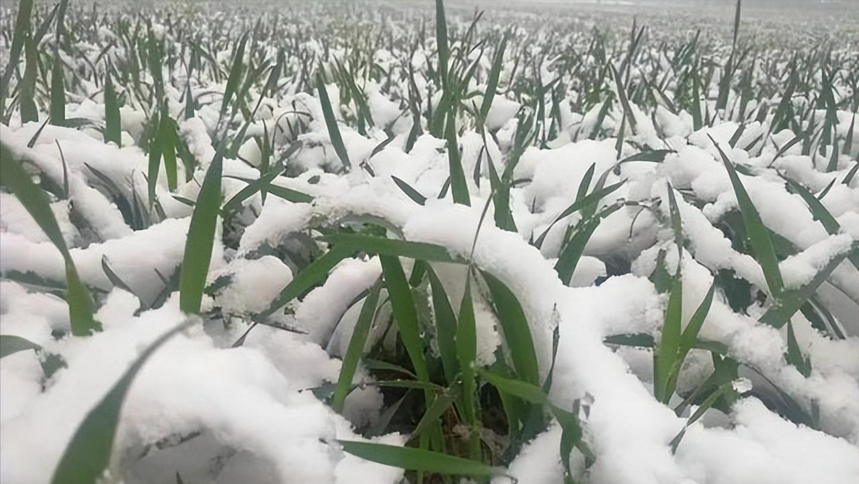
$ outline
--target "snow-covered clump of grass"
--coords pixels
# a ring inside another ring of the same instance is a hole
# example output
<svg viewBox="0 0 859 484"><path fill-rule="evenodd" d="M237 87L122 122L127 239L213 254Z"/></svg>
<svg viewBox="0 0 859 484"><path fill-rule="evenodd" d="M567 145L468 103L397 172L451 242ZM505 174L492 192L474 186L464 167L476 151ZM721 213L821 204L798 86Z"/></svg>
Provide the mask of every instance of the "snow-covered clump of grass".
<svg viewBox="0 0 859 484"><path fill-rule="evenodd" d="M581 18L509 11L468 19L436 0L434 11L388 6L373 12L341 5L304 5L286 13L231 10L216 13L176 6L131 11L21 0L16 11L3 10L0 103L0 483L421 483L425 482L532 483L851 483L859 481L859 131L859 58L854 31L809 45L768 29L755 39L742 33L739 1L729 31L691 33L665 18L621 32L616 13L581 11Z"/></svg>

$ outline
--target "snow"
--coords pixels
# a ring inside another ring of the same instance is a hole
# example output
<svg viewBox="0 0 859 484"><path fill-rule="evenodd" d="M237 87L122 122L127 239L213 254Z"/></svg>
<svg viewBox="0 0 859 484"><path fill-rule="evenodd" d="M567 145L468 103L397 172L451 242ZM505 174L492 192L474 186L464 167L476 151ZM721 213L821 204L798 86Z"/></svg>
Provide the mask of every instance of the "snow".
<svg viewBox="0 0 859 484"><path fill-rule="evenodd" d="M252 314L259 313L267 309L271 301L277 297L281 288L287 285L293 279L291 270L277 258L272 256L265 256L259 259L235 259L221 270L210 273L209 279L214 282L221 277L229 278L229 284L215 296L215 305L235 314Z"/></svg>
<svg viewBox="0 0 859 484"><path fill-rule="evenodd" d="M125 403L117 440L118 455L128 455L171 435L187 435L200 429L208 429L220 447L238 447L264 459L271 464L274 477L279 481L344 482L337 478L337 461L350 466L349 459L341 461L321 439L357 438L331 411L308 393L298 393L298 384L309 378L295 365L274 366L264 353L254 348L218 349L199 327L170 341L143 369L134 382ZM4 400L4 410L18 411L18 416L4 423L0 471L4 482L46 482L74 430L90 408L109 388L144 345L183 319L174 299L163 308L133 317L133 307L118 302L104 307L99 316L113 325L110 330L88 339L64 340L57 344L68 364L44 393L33 395L24 376L28 374L38 381L31 366L23 365L20 360L30 355L22 354L9 361L3 359L3 369L13 371L14 378L3 378L3 394L16 393L19 400L30 396L25 409L16 401ZM268 342L280 353L292 353L291 347L301 348L301 342L280 339L278 343ZM137 478L147 482L168 482L157 478L158 470L150 468ZM393 482L397 474L383 469L380 474L390 477L376 482ZM382 466L364 463L364 467L371 473ZM206 476L186 476L192 483ZM397 442L397 436L389 436L388 441Z"/></svg>
<svg viewBox="0 0 859 484"><path fill-rule="evenodd" d="M752 399L746 399L737 404L732 415L736 428L732 431L717 429L705 429L699 426L690 427L676 456L688 471L693 482L709 482L731 484L830 482L836 483L851 482L859 472L859 450L845 441L827 439L820 434L808 428L798 427L775 416L759 402Z"/></svg>

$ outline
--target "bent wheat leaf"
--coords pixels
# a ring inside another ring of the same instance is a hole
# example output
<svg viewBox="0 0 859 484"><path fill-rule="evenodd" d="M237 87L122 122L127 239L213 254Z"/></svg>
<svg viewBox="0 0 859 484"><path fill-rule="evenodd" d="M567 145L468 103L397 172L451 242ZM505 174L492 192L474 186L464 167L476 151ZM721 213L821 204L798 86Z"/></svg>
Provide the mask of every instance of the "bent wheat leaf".
<svg viewBox="0 0 859 484"><path fill-rule="evenodd" d="M335 246L347 247L354 252L362 251L368 253L389 256L404 257L419 260L436 262L459 263L466 263L463 259L453 255L443 246L428 243L407 241L360 234L334 234L320 237L319 240L326 242Z"/></svg>
<svg viewBox="0 0 859 484"><path fill-rule="evenodd" d="M77 430L65 450L52 479L52 484L94 484L98 482L109 463L116 431L119 421L121 409L127 393L135 377L152 354L172 337L191 326L194 321L188 321L165 333L147 347L93 410L89 412Z"/></svg>
<svg viewBox="0 0 859 484"><path fill-rule="evenodd" d="M0 184L14 194L54 245L61 253L64 258L67 288L66 300L69 308L72 335L85 336L101 330L101 326L94 318L94 303L89 292L80 279L75 265L58 224L44 192L32 182L21 163L4 144L0 143Z"/></svg>
<svg viewBox="0 0 859 484"><path fill-rule="evenodd" d="M5 334L0 336L0 359L15 353L32 349L35 350L39 350L41 346L26 339L18 336Z"/></svg>
<svg viewBox="0 0 859 484"><path fill-rule="evenodd" d="M441 473L441 474L486 477L505 475L502 469L492 467L480 462L422 449L364 442L346 441L339 441L344 451L363 459L385 465L402 468L408 470Z"/></svg>
<svg viewBox="0 0 859 484"><path fill-rule="evenodd" d="M321 74L317 74L316 82L316 86L330 140L338 157L343 165L346 171L351 171L351 163L337 123L331 103Z"/></svg>
<svg viewBox="0 0 859 484"><path fill-rule="evenodd" d="M539 385L539 375L538 362L529 325L523 309L517 297L504 283L487 272L483 271L483 275L491 294L498 318L511 354L511 358L518 377L533 386Z"/></svg>
<svg viewBox="0 0 859 484"><path fill-rule="evenodd" d="M778 300L782 292L784 285L783 279L779 267L779 263L770 234L742 183L733 164L715 140L710 135L710 139L716 147L728 172L732 186L736 195L748 237L756 259L762 268L770 294Z"/></svg>
<svg viewBox="0 0 859 484"><path fill-rule="evenodd" d="M859 253L859 248L855 246L850 252L842 254L831 259L829 263L817 273L813 279L806 284L796 289L785 291L782 295L781 299L776 301L764 314L758 321L780 329L801 307L808 299L812 297L821 284L827 280L831 274L844 260L850 253L854 254Z"/></svg>
<svg viewBox="0 0 859 484"><path fill-rule="evenodd" d="M381 281L377 281L372 288L364 301L344 358L331 405L336 412L341 412L346 398L352 387L352 383L359 361L362 357L369 332L371 328L379 298L381 286Z"/></svg>
<svg viewBox="0 0 859 484"><path fill-rule="evenodd" d="M448 384L452 383L460 371L458 359L457 345L455 336L457 331L457 319L442 283L432 268L427 266L427 274L430 282L432 295L432 302L435 318L438 348L445 376Z"/></svg>

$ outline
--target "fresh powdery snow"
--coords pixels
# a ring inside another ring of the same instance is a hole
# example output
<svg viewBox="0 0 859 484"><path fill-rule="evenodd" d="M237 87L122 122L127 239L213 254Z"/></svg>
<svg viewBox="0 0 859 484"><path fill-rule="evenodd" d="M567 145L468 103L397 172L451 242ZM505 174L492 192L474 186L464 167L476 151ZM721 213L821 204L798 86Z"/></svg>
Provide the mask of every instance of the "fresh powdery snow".
<svg viewBox="0 0 859 484"><path fill-rule="evenodd" d="M786 57L761 51L757 69L731 82L720 107L721 57L733 52L730 39L682 70L717 66L693 116L690 101L709 80L675 75L693 38L667 37L664 53L652 39L639 57L625 32L594 45L591 33L562 33L550 19L518 11L480 22L478 44L467 36L470 17L451 19L450 80L439 83L439 51L430 19L416 7L386 6L386 16L327 6L302 6L308 17L247 17L157 10L134 48L127 42L136 20L124 13L70 42L86 61L67 56L65 127L45 124L47 104L36 106L36 122L8 99L0 128L5 163L19 163L43 193L80 280L92 296L100 332L74 337L68 260L32 214L34 202L4 180L0 200L0 484L67 482L54 473L79 427L149 345L176 326L192 323L148 358L125 396L103 483L394 484L417 481L414 462L386 465L348 453L340 440L436 450L442 438L449 453L465 459L471 430L493 475L456 475L452 482L504 484L854 484L859 482L859 128L855 113L856 71L829 66L808 81L821 96L782 109L780 91L745 99L773 68L796 82ZM492 387L484 371L515 377L528 338L548 403L529 421L507 423L522 401ZM164 105L153 102L155 79L145 63L115 80L122 97L120 146L106 141L104 68L121 69L162 42ZM470 308L474 314L474 358L480 422L469 428L458 382L447 382L446 343L462 358L460 323ZM185 270L209 252L186 243L208 207L216 221L199 314L184 313ZM676 392L659 398L660 362L681 330L681 343L701 323L686 360L675 362ZM441 246L423 261L424 245L408 256L365 245L324 266L349 237L359 241L387 239ZM392 290L391 256L401 255L415 321L401 321L402 291ZM227 79L242 31L254 61L236 73L261 76L244 86ZM411 323L434 383L395 383L422 377L406 338ZM564 455L567 422L554 416L573 410L582 428L582 443ZM202 202L218 159L222 172L219 210ZM423 397L437 391L450 401L426 428ZM354 352L351 388L338 409L336 383ZM11 81L17 96L33 95L23 68ZM183 19L200 40L184 40L167 11ZM827 55L858 64L855 43ZM508 304L499 304L497 287L488 274L510 292ZM448 91L461 88L446 119ZM510 50L493 62L503 34ZM443 317L453 311L454 327L442 328ZM0 51L4 66L12 53L5 42ZM89 10L75 11L71 18L81 23ZM172 142L163 159L151 153ZM291 39L285 56L278 34ZM352 33L349 20L370 30ZM715 286L706 314L698 312ZM510 428L528 437L514 443ZM157 126L158 112L172 118ZM2 25L12 23L5 5Z"/></svg>

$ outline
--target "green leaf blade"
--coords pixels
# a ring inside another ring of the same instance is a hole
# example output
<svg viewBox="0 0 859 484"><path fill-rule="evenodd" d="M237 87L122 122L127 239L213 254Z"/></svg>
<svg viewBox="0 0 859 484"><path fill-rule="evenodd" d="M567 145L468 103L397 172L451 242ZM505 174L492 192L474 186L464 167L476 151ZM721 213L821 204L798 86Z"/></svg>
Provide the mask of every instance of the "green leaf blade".
<svg viewBox="0 0 859 484"><path fill-rule="evenodd" d="M339 441L345 452L369 461L410 470L439 473L448 475L479 476L489 477L504 474L501 470L476 461L465 459L427 450L381 444L352 441Z"/></svg>
<svg viewBox="0 0 859 484"><path fill-rule="evenodd" d="M779 267L779 263L770 234L742 183L733 164L711 136L711 140L716 147L728 172L731 183L735 192L749 239L757 260L763 271L769 291L773 297L778 298L784 287L783 279Z"/></svg>
<svg viewBox="0 0 859 484"><path fill-rule="evenodd" d="M180 309L184 312L190 314L196 314L200 312L206 279L213 251L221 199L221 179L223 167L223 155L220 150L215 156L207 170L190 222L188 236L186 241L180 279Z"/></svg>
<svg viewBox="0 0 859 484"><path fill-rule="evenodd" d="M167 332L147 347L93 410L89 412L78 428L65 450L51 481L54 484L96 484L109 464L114 440L120 417L121 408L132 382L151 355L171 338L191 325L187 322Z"/></svg>
<svg viewBox="0 0 859 484"><path fill-rule="evenodd" d="M94 303L89 291L81 281L64 238L44 192L30 180L21 163L4 144L0 141L0 184L13 193L64 257L67 288L67 298L72 334L76 336L85 336L101 329L101 325L94 319Z"/></svg>
<svg viewBox="0 0 859 484"><path fill-rule="evenodd" d="M371 328L379 298L381 285L378 281L370 291L363 304L345 355L341 367L331 406L337 413L342 412L345 400L352 387L352 383L359 361L363 354L369 332Z"/></svg>
<svg viewBox="0 0 859 484"><path fill-rule="evenodd" d="M316 82L316 86L323 113L324 118L328 131L331 142L337 155L347 172L351 170L351 163L345 145L343 141L337 121L321 74L317 74Z"/></svg>
<svg viewBox="0 0 859 484"><path fill-rule="evenodd" d="M491 294L504 335L510 349L511 357L518 377L530 384L535 386L539 384L539 375L538 362L529 325L523 309L514 293L502 282L484 270L483 275Z"/></svg>

